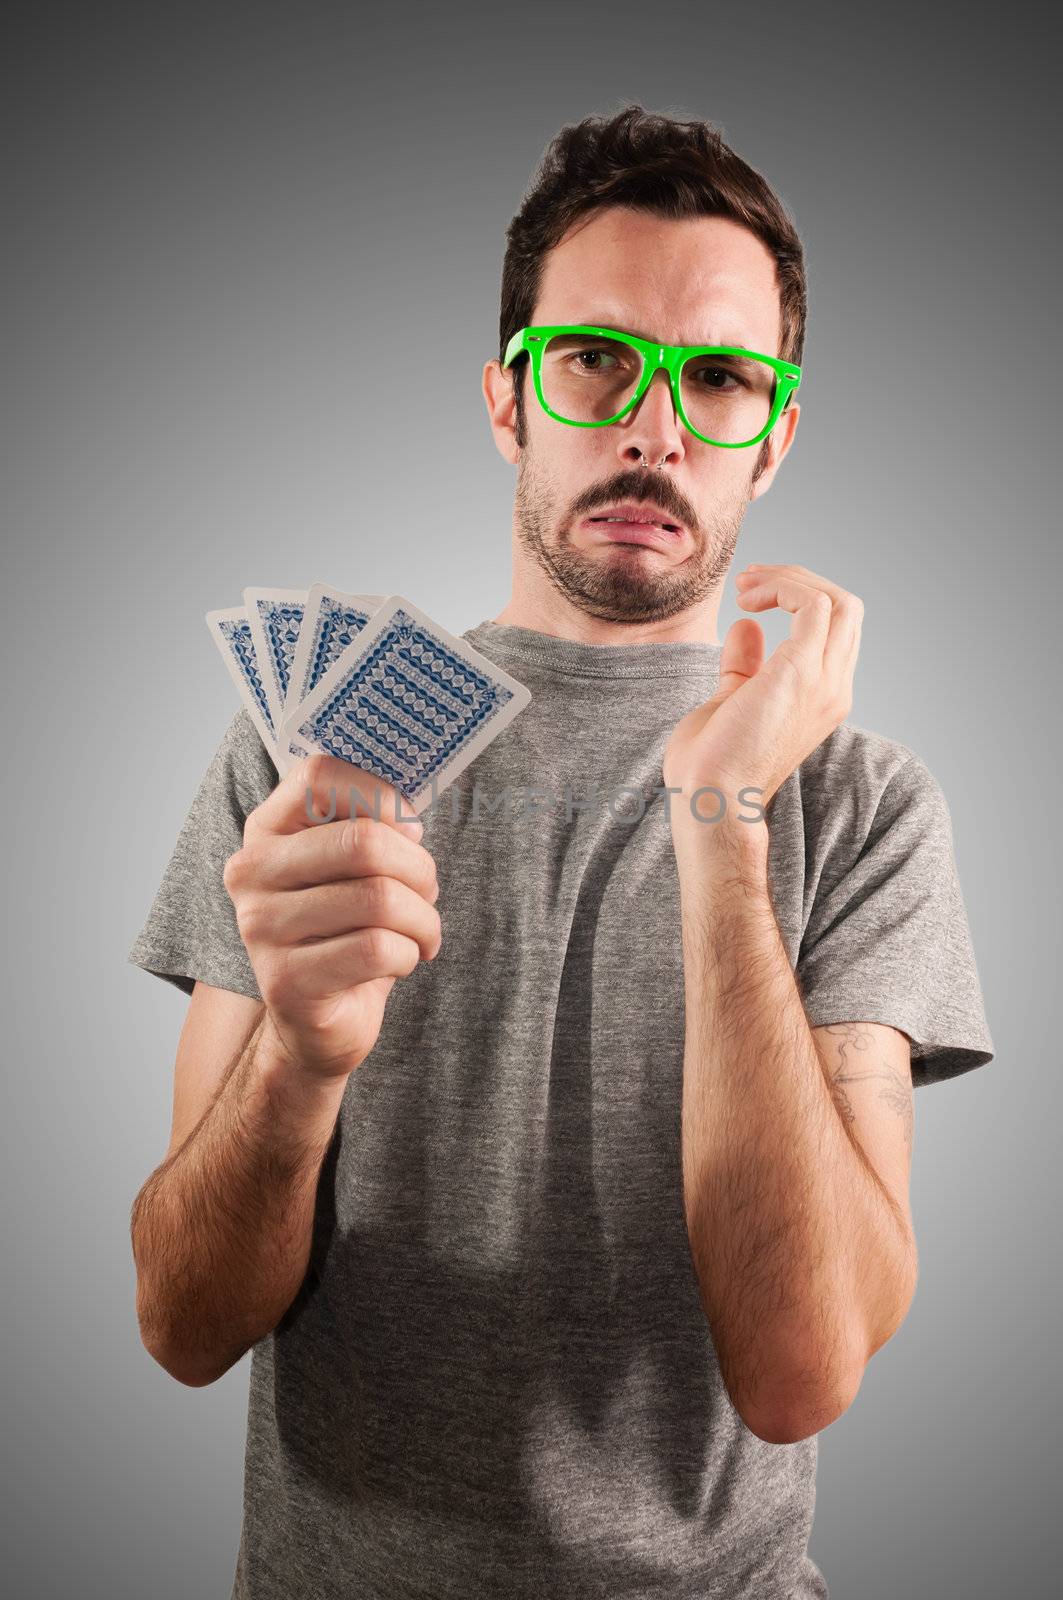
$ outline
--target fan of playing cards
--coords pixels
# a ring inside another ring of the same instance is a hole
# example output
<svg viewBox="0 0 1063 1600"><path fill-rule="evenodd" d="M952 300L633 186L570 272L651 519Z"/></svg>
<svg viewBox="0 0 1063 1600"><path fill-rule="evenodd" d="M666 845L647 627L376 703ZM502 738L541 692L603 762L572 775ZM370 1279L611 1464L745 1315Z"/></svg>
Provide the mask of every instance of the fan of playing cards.
<svg viewBox="0 0 1063 1600"><path fill-rule="evenodd" d="M245 705L280 775L315 749L377 774L401 792L418 814L530 703L530 691L462 639L450 633L403 596L348 595L319 582L308 591L250 588L243 590L244 606L208 612L205 620Z"/></svg>

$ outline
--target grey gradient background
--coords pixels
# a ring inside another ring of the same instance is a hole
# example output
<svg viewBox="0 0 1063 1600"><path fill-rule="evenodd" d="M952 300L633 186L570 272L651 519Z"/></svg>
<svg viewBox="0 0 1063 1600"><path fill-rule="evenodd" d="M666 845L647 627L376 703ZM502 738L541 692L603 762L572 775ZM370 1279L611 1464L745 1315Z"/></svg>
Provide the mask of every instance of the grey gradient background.
<svg viewBox="0 0 1063 1600"><path fill-rule="evenodd" d="M4 1552L12 1596L227 1597L239 1534L248 1358L207 1390L183 1389L151 1361L138 1340L128 1220L133 1196L165 1153L182 997L125 962L200 777L236 705L201 618L252 583L405 592L459 633L507 602L514 474L494 450L480 391L481 364L495 353L503 233L547 141L561 124L627 104L712 120L792 208L808 254L810 305L800 431L772 489L747 515L735 562L797 560L861 595L867 609L852 721L910 744L944 785L997 1055L989 1066L917 1094L913 1195L922 1277L906 1324L872 1361L852 1410L822 1435L812 1552L837 1600L1039 1594L1059 1567L1058 1188L1053 1182L1060 1109L1058 1030L1059 128L1050 111L1058 62L1035 8L636 6L404 8L389 15L339 4L14 6L6 95L3 529L8 751L5 805ZM415 419L400 404L410 372L421 404ZM728 579L719 634L740 614ZM786 631L778 614L761 617L772 649Z"/></svg>

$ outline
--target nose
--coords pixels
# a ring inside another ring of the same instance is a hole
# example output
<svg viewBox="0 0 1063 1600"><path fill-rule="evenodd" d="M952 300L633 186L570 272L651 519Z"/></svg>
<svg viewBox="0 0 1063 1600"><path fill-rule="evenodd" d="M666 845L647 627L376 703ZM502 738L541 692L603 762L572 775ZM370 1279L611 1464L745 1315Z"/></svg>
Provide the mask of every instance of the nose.
<svg viewBox="0 0 1063 1600"><path fill-rule="evenodd" d="M680 462L685 454L680 424L676 414L668 374L663 368L656 372L636 407L615 426L619 437L617 442L618 454L625 465L633 465L643 457L653 466Z"/></svg>

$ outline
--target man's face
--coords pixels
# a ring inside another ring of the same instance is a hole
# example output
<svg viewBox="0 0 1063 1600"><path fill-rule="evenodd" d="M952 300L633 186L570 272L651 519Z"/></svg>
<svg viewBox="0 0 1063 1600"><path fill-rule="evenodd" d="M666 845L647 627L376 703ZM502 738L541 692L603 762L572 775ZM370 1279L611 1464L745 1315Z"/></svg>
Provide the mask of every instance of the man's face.
<svg viewBox="0 0 1063 1600"><path fill-rule="evenodd" d="M498 447L518 465L514 524L520 550L577 609L604 620L642 622L673 618L719 587L730 564L747 504L766 490L793 435L799 407L793 402L766 441L746 449L721 449L697 439L676 418L666 372L658 371L638 406L619 422L598 428L569 427L544 413L525 369L522 404L508 403L497 361L485 368L485 385ZM779 354L780 312L774 257L754 234L728 219L711 217L671 221L620 206L583 218L547 256L532 325L580 324L614 328L666 343L733 345L773 355ZM649 499L684 529L670 547L619 542L587 518L616 502Z"/></svg>

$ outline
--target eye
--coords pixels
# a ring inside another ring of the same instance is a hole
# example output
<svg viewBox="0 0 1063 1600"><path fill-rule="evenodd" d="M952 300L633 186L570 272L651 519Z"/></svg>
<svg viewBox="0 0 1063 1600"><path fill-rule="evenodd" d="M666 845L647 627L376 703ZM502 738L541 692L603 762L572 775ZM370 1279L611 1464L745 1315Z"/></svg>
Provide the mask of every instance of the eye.
<svg viewBox="0 0 1063 1600"><path fill-rule="evenodd" d="M719 365L707 365L698 369L699 377L708 374L710 378L728 380L741 386L745 386L745 380L732 371ZM720 387L716 382L708 382L703 386L711 388Z"/></svg>
<svg viewBox="0 0 1063 1600"><path fill-rule="evenodd" d="M585 358L611 359L616 362L616 356L611 352L603 350L588 349L577 352L575 359L583 365ZM601 370L601 368L594 368L588 365L584 365L582 370Z"/></svg>

